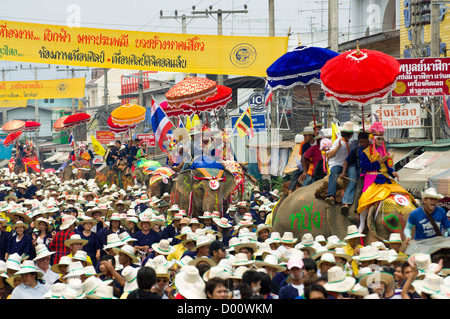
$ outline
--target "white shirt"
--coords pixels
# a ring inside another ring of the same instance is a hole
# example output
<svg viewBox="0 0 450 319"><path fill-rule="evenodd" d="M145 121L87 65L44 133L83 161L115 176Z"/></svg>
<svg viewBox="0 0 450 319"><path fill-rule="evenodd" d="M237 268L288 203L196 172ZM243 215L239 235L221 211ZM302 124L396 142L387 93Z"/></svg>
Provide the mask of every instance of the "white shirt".
<svg viewBox="0 0 450 319"><path fill-rule="evenodd" d="M334 150L335 149L339 146L339 142L341 145L334 157L330 158L328 163L330 169L334 166L343 166L345 160L349 154L349 152L347 148L345 140L342 138L338 139L336 139L333 143L330 149L330 151Z"/></svg>

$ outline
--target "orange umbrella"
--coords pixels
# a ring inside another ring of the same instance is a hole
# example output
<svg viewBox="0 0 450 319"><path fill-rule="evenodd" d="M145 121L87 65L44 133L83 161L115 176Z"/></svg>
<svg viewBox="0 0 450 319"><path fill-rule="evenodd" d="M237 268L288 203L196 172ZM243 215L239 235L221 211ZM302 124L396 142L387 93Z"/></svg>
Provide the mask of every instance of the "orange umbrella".
<svg viewBox="0 0 450 319"><path fill-rule="evenodd" d="M141 122L145 119L146 108L136 104L125 104L120 106L111 112L111 119L114 124L120 126L131 126L137 124Z"/></svg>
<svg viewBox="0 0 450 319"><path fill-rule="evenodd" d="M23 130L25 127L25 122L21 120L11 120L3 125L2 128L4 132L8 133L8 134L17 132Z"/></svg>
<svg viewBox="0 0 450 319"><path fill-rule="evenodd" d="M192 77L187 77L175 85L165 94L169 107L179 106L182 104L189 105L193 105L197 101L204 101L209 97L214 96L217 92L217 82L210 80L206 78Z"/></svg>
<svg viewBox="0 0 450 319"><path fill-rule="evenodd" d="M69 128L64 126L64 120L70 115L65 115L58 119L53 125L53 127L56 132L63 131L67 130Z"/></svg>

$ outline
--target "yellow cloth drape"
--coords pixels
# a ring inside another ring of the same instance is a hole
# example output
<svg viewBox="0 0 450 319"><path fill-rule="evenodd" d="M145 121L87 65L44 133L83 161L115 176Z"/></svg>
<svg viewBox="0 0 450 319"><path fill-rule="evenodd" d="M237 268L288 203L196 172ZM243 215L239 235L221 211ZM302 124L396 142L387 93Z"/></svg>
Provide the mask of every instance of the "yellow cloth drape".
<svg viewBox="0 0 450 319"><path fill-rule="evenodd" d="M400 185L393 180L391 180L391 184L380 184L374 183L369 186L365 192L363 192L359 200L357 212L360 213L374 203L382 201L388 197L393 193L405 194L409 196L410 200L414 201L413 197Z"/></svg>

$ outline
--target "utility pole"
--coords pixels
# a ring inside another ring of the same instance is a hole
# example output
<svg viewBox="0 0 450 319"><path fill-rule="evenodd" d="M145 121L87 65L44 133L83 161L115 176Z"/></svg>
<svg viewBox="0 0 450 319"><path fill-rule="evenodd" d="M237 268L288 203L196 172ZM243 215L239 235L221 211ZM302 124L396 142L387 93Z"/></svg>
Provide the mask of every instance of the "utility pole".
<svg viewBox="0 0 450 319"><path fill-rule="evenodd" d="M433 57L439 57L440 55L440 19L439 21L440 15L440 4L436 1L432 1L431 4L431 17L430 21L431 25L430 27L431 31L430 56Z"/></svg>
<svg viewBox="0 0 450 319"><path fill-rule="evenodd" d="M278 141L278 130L277 132L278 124L278 120L277 113L278 107L277 92L274 92L273 96L274 96L273 100L270 103L270 142L272 143ZM275 12L274 0L268 0L269 22L269 36L274 38L275 34Z"/></svg>
<svg viewBox="0 0 450 319"><path fill-rule="evenodd" d="M224 18L223 15L226 14L228 15L225 18L231 14L242 13L248 13L247 6L248 5L244 5L244 10L222 10L220 9L216 10L212 10L212 6L209 6L209 9L205 9L204 11L195 11L195 6L192 7L193 11L192 12L193 15L200 14L211 15L213 18L213 15L217 15L217 31L219 36L223 35L223 30L222 26ZM219 113L219 123L217 123L219 130L224 129L225 125L225 110L220 108ZM218 85L223 85L223 75L218 73L217 77L217 81Z"/></svg>
<svg viewBox="0 0 450 319"><path fill-rule="evenodd" d="M6 72L18 71L17 65L15 68L7 69L1 69L2 73L2 81L5 82L6 80ZM7 122L7 114L8 108L3 108L2 113L3 124Z"/></svg>
<svg viewBox="0 0 450 319"><path fill-rule="evenodd" d="M160 19L174 19L178 21L180 19L181 19L182 29L182 33L185 34L186 34L187 19L204 18L208 18L208 15L206 14L203 16L194 15L188 16L184 14L180 16L178 15L178 11L176 10L174 11L174 15L172 16L164 16L162 10L160 10ZM193 10L195 10L195 6L193 6Z"/></svg>
<svg viewBox="0 0 450 319"><path fill-rule="evenodd" d="M39 67L35 66L33 67L32 68L31 63L28 68L24 68L21 64L19 69L23 70L28 69L28 70L32 70L34 73L34 80L37 81L38 81L38 71L41 70L46 69L50 69L50 65L49 65L46 67ZM35 121L38 122L39 122L39 105L37 97L35 100ZM40 152L38 144L38 140L39 130L37 130L36 133L36 149L38 158L40 158Z"/></svg>
<svg viewBox="0 0 450 319"><path fill-rule="evenodd" d="M75 72L78 71L89 71L89 68L81 68L77 69L73 68L69 69L69 66L66 66L66 70L60 69L59 70L59 66L56 66L57 71L64 71L68 72L71 71L71 77L72 79L75 78ZM72 98L72 106L71 110L72 114L75 114L75 98Z"/></svg>

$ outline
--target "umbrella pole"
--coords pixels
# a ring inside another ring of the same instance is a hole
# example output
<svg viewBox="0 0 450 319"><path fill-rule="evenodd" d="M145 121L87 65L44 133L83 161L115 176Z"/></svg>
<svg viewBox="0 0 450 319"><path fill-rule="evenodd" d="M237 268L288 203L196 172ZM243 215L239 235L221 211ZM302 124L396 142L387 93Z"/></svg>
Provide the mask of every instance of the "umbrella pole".
<svg viewBox="0 0 450 319"><path fill-rule="evenodd" d="M314 131L317 132L316 120L315 113L315 107L313 103L312 95L311 93L310 86L309 84L307 85L310 101L312 108L313 115L314 127Z"/></svg>
<svg viewBox="0 0 450 319"><path fill-rule="evenodd" d="M364 133L365 129L365 123L364 110L364 106L362 106L362 130Z"/></svg>

